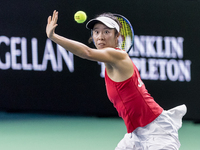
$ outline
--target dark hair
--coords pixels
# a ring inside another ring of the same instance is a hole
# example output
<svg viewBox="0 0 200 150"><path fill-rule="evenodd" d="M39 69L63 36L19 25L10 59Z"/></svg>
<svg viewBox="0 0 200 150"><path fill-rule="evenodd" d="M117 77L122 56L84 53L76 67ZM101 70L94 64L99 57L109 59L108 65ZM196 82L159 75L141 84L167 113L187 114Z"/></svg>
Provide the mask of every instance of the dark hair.
<svg viewBox="0 0 200 150"><path fill-rule="evenodd" d="M113 13L107 12L107 13L103 13L99 15L98 15L94 18L101 17L108 17L112 19L116 22L117 22L117 23L121 29L121 24L118 20L117 17L112 14ZM92 34L91 36L88 40L89 43L93 42ZM118 32L115 28L115 35L119 34L118 33Z"/></svg>

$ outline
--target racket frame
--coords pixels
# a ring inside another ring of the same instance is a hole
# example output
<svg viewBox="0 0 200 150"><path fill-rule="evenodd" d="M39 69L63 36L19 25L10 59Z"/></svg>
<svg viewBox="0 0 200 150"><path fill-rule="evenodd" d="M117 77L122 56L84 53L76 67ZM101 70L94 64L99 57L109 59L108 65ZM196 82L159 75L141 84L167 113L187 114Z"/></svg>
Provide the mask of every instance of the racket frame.
<svg viewBox="0 0 200 150"><path fill-rule="evenodd" d="M133 46L134 44L134 31L132 26L130 22L127 18L122 15L118 14L113 14L116 18L117 16L118 21L121 23L121 22L118 18L122 18L129 26L131 30L132 34L131 40L132 38L130 47L126 50L125 50L128 54L129 52ZM120 27L120 35L121 33L121 29L124 29Z"/></svg>

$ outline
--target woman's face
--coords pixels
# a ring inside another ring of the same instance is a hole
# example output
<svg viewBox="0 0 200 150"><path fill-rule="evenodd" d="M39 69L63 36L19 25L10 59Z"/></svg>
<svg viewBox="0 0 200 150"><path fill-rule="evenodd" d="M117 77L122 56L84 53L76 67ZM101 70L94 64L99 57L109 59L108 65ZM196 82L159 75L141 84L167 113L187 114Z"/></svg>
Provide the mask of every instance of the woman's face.
<svg viewBox="0 0 200 150"><path fill-rule="evenodd" d="M97 49L102 49L108 47L116 48L118 41L117 43L118 38L115 34L115 29L108 28L108 27L101 23L96 23L93 28L93 35L92 33L93 37L93 40Z"/></svg>

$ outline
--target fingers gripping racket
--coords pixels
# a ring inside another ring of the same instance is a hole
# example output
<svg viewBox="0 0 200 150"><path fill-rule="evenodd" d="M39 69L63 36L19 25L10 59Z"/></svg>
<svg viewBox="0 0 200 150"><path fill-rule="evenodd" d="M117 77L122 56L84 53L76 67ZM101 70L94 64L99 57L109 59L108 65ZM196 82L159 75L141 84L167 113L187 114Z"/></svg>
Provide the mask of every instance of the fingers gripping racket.
<svg viewBox="0 0 200 150"><path fill-rule="evenodd" d="M123 16L118 14L114 14L114 17L115 15L121 24L120 30L120 34L121 34L118 40L118 44L120 49L124 50L128 53L130 51L134 44L134 31L132 26L130 22Z"/></svg>

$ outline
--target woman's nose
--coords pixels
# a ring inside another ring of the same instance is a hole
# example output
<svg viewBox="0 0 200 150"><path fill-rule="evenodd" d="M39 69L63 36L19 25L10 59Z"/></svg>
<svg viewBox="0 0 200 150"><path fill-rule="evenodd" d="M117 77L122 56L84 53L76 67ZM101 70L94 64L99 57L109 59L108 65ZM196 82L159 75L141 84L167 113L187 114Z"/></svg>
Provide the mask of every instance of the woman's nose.
<svg viewBox="0 0 200 150"><path fill-rule="evenodd" d="M104 37L103 33L99 33L98 40L103 40L104 38Z"/></svg>

